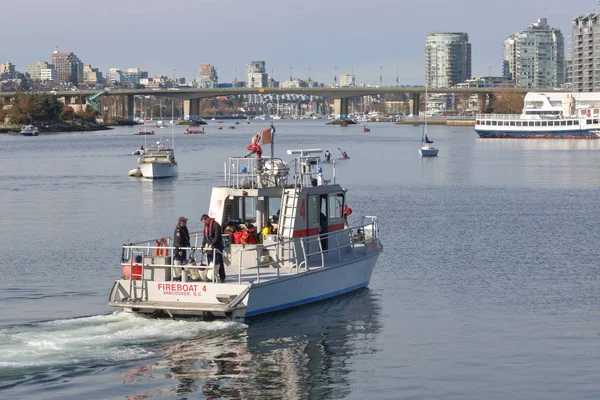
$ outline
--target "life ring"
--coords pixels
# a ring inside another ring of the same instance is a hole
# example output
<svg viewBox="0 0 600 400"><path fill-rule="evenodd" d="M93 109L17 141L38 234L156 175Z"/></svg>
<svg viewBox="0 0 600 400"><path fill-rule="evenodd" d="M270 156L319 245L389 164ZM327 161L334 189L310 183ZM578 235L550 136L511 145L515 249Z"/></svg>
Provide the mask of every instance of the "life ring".
<svg viewBox="0 0 600 400"><path fill-rule="evenodd" d="M156 241L156 245L155 254L157 256L168 256L169 251L167 246L168 244L166 239L165 238L161 238Z"/></svg>
<svg viewBox="0 0 600 400"><path fill-rule="evenodd" d="M591 111L589 108L587 111L587 116L588 118L591 117Z"/></svg>

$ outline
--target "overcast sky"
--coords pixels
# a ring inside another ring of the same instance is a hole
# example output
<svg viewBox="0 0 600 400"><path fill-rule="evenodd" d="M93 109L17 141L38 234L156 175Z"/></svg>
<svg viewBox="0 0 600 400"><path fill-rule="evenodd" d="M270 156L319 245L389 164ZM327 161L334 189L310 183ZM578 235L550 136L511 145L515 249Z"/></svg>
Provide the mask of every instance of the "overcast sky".
<svg viewBox="0 0 600 400"><path fill-rule="evenodd" d="M573 17L600 9L596 0L505 0L501 1L479 0L362 0L308 0L300 1L278 0L113 0L91 1L59 0L28 0L23 2L0 0L0 62L12 61L20 71L25 71L25 65L40 60L50 61L52 51L58 46L59 51L72 51L85 63L106 72L108 68L143 68L152 76L158 74L191 77L203 62L216 66L221 83L233 80L236 68L238 80L243 80L244 65L251 60L265 60L268 74L272 71L276 80L288 80L291 66L293 76L306 79L310 71L311 79L332 84L336 65L338 75L354 71L358 83L377 84L382 66L384 85L394 85L398 68L400 84L424 84L424 42L428 32L457 31L468 33L472 47L474 76L501 73L502 50L503 40L512 33L522 30L539 18L547 18L550 25L562 30L570 55L571 23Z"/></svg>

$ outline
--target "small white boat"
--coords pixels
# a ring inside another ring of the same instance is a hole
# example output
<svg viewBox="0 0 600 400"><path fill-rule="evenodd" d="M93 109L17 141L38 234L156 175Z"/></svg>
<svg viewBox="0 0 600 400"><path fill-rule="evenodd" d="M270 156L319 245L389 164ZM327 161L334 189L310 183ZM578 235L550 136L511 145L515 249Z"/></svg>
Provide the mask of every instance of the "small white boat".
<svg viewBox="0 0 600 400"><path fill-rule="evenodd" d="M22 125L20 134L24 136L37 136L39 135L39 131L37 127L33 125L26 125L28 126L23 126Z"/></svg>
<svg viewBox="0 0 600 400"><path fill-rule="evenodd" d="M376 217L362 217L348 224L347 192L335 180L335 170L332 180L324 179L320 165L320 149L287 151L296 158L288 162L274 157L271 143L271 156L262 158L232 157L225 165L225 185L213 188L208 215L223 227L224 250L210 249L213 258L219 253L223 255L226 275L224 282L219 282L218 267L203 262L204 254L199 250L204 232L192 232L186 260L173 260L173 238L164 238L123 245L120 267L124 275L115 281L109 295L109 305L131 312L157 316L199 316L205 319L251 317L327 299L364 288L368 285L382 249ZM274 129L262 131L261 141L268 143L265 135L273 139ZM279 202L279 212L270 218L269 210L275 202ZM260 140L254 140L251 145L254 150L260 150Z"/></svg>

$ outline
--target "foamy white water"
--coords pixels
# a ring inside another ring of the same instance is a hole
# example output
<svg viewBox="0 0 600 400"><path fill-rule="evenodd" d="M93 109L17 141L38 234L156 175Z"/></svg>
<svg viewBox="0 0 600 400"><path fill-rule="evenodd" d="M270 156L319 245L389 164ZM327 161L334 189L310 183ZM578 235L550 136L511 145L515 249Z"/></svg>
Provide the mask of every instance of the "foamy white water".
<svg viewBox="0 0 600 400"><path fill-rule="evenodd" d="M73 364L96 360L110 362L141 359L154 356L150 343L156 343L195 337L202 333L242 328L246 326L240 323L219 321L210 323L190 320L150 319L124 312L116 312L112 314L73 319L56 320L0 330L0 368L16 368Z"/></svg>

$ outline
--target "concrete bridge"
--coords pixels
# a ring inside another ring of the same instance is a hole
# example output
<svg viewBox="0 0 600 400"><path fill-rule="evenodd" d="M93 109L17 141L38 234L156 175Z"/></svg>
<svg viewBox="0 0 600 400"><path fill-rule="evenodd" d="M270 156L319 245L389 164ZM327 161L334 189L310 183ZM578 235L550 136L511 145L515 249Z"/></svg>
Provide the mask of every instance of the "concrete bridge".
<svg viewBox="0 0 600 400"><path fill-rule="evenodd" d="M127 97L127 113L133 119L134 96L152 96L174 98L183 100L184 110L184 116L198 116L200 109L200 100L213 97L255 94L267 94L274 95L293 94L334 98L334 112L337 119L347 118L348 112L348 99L365 96L395 94L408 94L412 96L413 104L412 114L419 115L420 94L425 93L425 87L355 87L351 88L327 87L307 87L303 88L219 88L209 89L187 88L153 89L108 89L104 90L103 96L122 96ZM454 94L487 96L499 93L555 92L569 92L569 90L512 88L500 87L496 88L428 88L429 93L442 94ZM101 90L70 90L66 91L52 91L43 93L65 98L65 103L69 103L72 98L80 98L82 103L93 95L97 95ZM0 98L9 99L15 97L16 92L0 92Z"/></svg>

